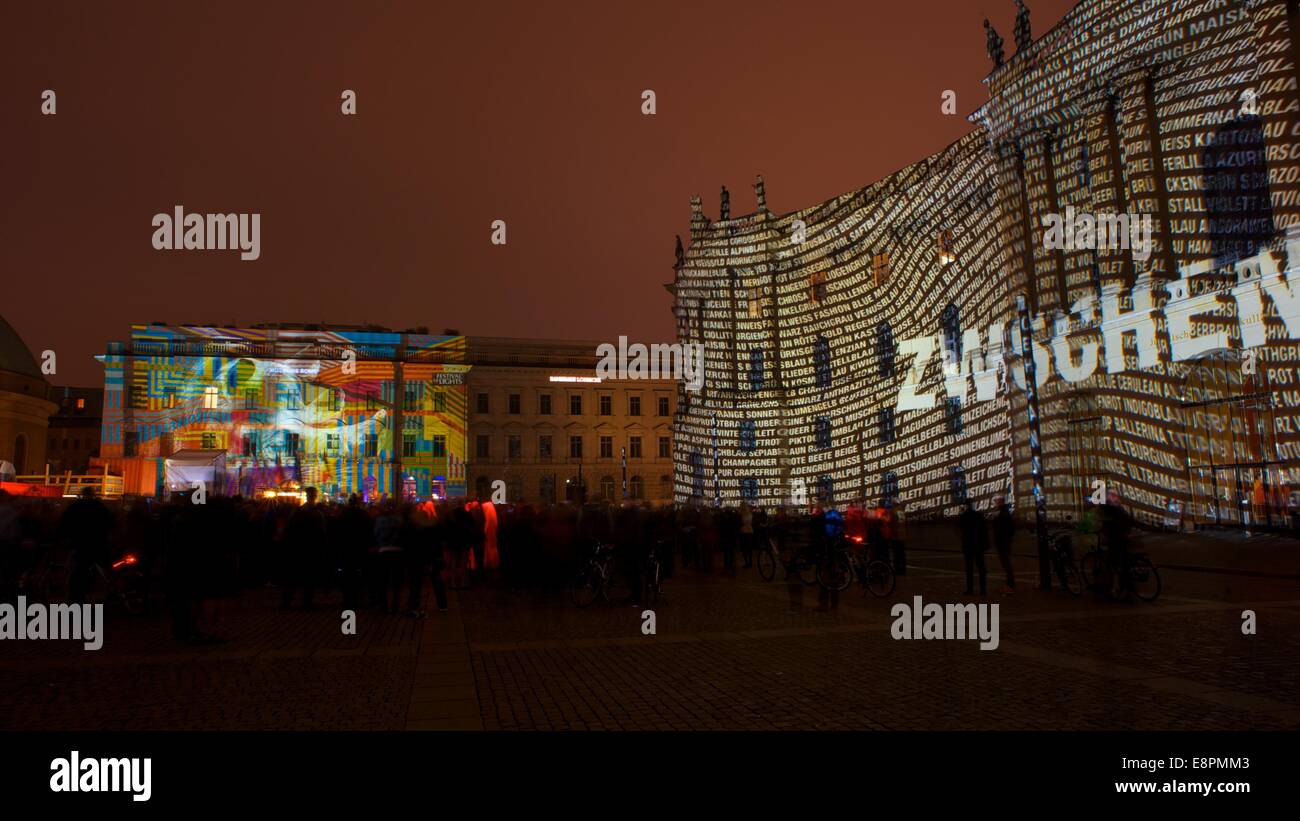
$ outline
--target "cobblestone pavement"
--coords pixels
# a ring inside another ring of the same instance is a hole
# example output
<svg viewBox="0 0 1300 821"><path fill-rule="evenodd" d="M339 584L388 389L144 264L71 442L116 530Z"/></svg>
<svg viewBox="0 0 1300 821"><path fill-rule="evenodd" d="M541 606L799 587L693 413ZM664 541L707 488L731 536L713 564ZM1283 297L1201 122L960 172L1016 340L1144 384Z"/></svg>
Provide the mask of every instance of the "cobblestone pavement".
<svg viewBox="0 0 1300 821"><path fill-rule="evenodd" d="M872 599L854 587L832 602L818 599L816 588L763 582L752 569L736 573L681 571L666 582L653 636L642 634L642 610L620 601L579 611L560 594L509 593L490 587L453 595L451 612L419 620L362 610L356 637L341 634L338 597L323 596L315 612L280 612L276 590L255 590L225 607L225 644L192 648L172 641L164 615L135 619L110 614L104 650L86 653L76 642L5 641L0 646L0 729L821 729L1235 729L1300 727L1300 586L1285 573L1249 576L1165 569L1165 594L1154 604L1127 604L1032 589L1033 559L1018 556L1022 592L999 596L1000 574L991 573L989 601L1000 604L1000 647L982 652L975 641L897 641L890 639L890 607L918 595L937 604L964 601L960 556L946 551L912 550L910 571L889 600ZM1241 612L1249 608L1258 614L1258 635L1241 635Z"/></svg>

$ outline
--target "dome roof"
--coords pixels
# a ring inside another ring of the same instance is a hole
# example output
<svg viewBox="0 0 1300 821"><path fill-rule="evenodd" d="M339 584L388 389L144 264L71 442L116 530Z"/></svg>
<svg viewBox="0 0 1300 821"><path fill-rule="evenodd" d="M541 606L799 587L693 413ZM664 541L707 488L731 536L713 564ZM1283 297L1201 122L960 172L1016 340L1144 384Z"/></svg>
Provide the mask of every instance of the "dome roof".
<svg viewBox="0 0 1300 821"><path fill-rule="evenodd" d="M0 315L0 370L12 372L40 379L44 379L36 360L21 338L13 328Z"/></svg>

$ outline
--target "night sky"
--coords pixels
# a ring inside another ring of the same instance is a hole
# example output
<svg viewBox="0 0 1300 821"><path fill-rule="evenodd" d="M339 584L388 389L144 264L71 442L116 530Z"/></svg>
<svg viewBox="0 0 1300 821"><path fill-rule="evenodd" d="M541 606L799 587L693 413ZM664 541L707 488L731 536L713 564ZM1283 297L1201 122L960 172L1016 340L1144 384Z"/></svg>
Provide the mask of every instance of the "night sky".
<svg viewBox="0 0 1300 821"><path fill-rule="evenodd" d="M690 195L703 195L706 214L716 219L720 185L731 190L733 216L754 211L753 177L764 174L769 208L786 213L866 184L946 146L971 128L964 118L988 97L981 83L989 68L981 22L987 10L1013 53L1013 0L811 0L807 2L501 2L472 4L296 2L8 2L0 13L0 311L34 350L59 354L54 384L102 385L96 354L136 322L206 323L321 322L457 329L465 334L643 340L672 339L671 297L660 286L672 278L674 233L688 239ZM242 262L234 251L155 251L151 218L180 204L189 212L261 213L261 259ZM1029 0L1037 38L1074 5L1070 0ZM956 90L958 116L940 114L942 90ZM357 91L357 116L339 112L343 89ZM507 221L508 245L491 245L491 222ZM56 91L58 114L41 115L41 91ZM657 92L657 115L641 115L642 90Z"/></svg>

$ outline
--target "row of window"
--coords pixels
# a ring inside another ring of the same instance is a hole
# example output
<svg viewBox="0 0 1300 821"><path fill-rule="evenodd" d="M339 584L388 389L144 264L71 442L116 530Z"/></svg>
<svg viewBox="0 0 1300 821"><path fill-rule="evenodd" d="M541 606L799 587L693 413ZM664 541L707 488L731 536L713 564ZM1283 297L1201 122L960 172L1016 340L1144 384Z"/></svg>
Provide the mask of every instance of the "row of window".
<svg viewBox="0 0 1300 821"><path fill-rule="evenodd" d="M949 303L940 315L941 335L945 359L955 363L960 362L963 351L960 312L955 304ZM895 376L897 347L893 331L889 323L883 322L876 327L876 352L879 378L891 379ZM815 385L819 388L829 388L833 381L829 339L819 334L813 342L813 360ZM765 387L764 351L760 348L751 348L749 354L748 378L751 390L758 391Z"/></svg>
<svg viewBox="0 0 1300 821"><path fill-rule="evenodd" d="M613 396L608 394L603 394L598 397L598 416L613 416ZM582 416L584 403L583 394L575 393L569 395L569 415ZM521 415L522 396L518 393L510 393L507 397L507 412L511 415ZM551 393L538 394L538 415L551 415L553 411ZM476 413L485 414L490 413L490 395L484 391L476 394ZM642 416L642 396L630 395L628 399L627 415L632 416ZM656 409L658 417L666 417L670 415L670 404L669 397L657 397Z"/></svg>
<svg viewBox="0 0 1300 821"><path fill-rule="evenodd" d="M963 431L962 414L962 402L960 398L947 398L945 405L945 418L947 429L950 434L958 434ZM894 409L889 406L878 411L878 437L881 444L892 443L895 439L895 422ZM739 424L739 451L746 453L757 451L757 431L756 422L752 420L742 420ZM814 442L817 449L824 450L832 447L832 424L829 417L817 417L814 421Z"/></svg>
<svg viewBox="0 0 1300 821"><path fill-rule="evenodd" d="M492 435L478 434L475 441L475 456L479 459L492 459ZM548 460L553 458L553 435L539 435L537 441L537 459ZM522 435L506 435L507 459L522 459ZM601 435L598 439L598 459L611 459L615 457L613 436ZM568 458L584 458L584 436L572 434L569 438ZM643 458L643 437L639 436L628 436L627 457L634 459ZM657 458L671 458L671 437L659 436L657 443Z"/></svg>
<svg viewBox="0 0 1300 821"><path fill-rule="evenodd" d="M954 466L950 472L950 492L953 503L962 504L968 500L968 489L963 466ZM828 476L820 476L815 484L815 500L822 505L835 502L833 477ZM880 500L897 500L899 493L899 482L896 473L890 471L882 475L880 483ZM760 484L756 477L745 477L740 479L740 494L743 500L754 502L759 498ZM692 459L693 465L699 465L694 474L694 496L704 499L704 478L701 460Z"/></svg>
<svg viewBox="0 0 1300 821"><path fill-rule="evenodd" d="M535 499L543 504L555 504L557 500L557 476L550 474L539 477L536 496L531 495L532 488L526 486L522 479L506 479L507 501ZM623 498L620 480L610 475L603 475L598 482L598 500L613 502ZM580 501L584 495L586 480L575 475L565 479L562 498L571 501ZM647 480L637 473L628 477L627 496L634 501L646 499ZM491 498L492 482L489 476L479 476L475 483L477 495L481 498ZM657 498L672 498L672 476L664 474L659 477Z"/></svg>

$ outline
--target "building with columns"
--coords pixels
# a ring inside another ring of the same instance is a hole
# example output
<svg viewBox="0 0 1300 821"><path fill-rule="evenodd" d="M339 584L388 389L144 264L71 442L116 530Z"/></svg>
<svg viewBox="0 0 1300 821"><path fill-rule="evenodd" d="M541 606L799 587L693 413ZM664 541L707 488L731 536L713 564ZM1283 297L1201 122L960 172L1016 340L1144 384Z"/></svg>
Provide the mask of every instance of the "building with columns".
<svg viewBox="0 0 1300 821"><path fill-rule="evenodd" d="M700 393L681 392L674 452L677 501L777 504L895 499L914 517L952 515L966 499L987 510L996 496L1009 495L1022 513L1042 500L1051 519L1077 516L1086 501L1116 489L1140 519L1169 526L1279 526L1300 483L1300 241L1292 226L1300 222L1300 11L1297 0L1085 0L1036 40L1023 16L1012 56L990 35L989 100L969 117L976 129L942 151L862 188L784 215L767 209L762 178L755 183L756 210L713 221L693 197L689 247L679 256L672 286L679 340L706 345L706 377Z"/></svg>

